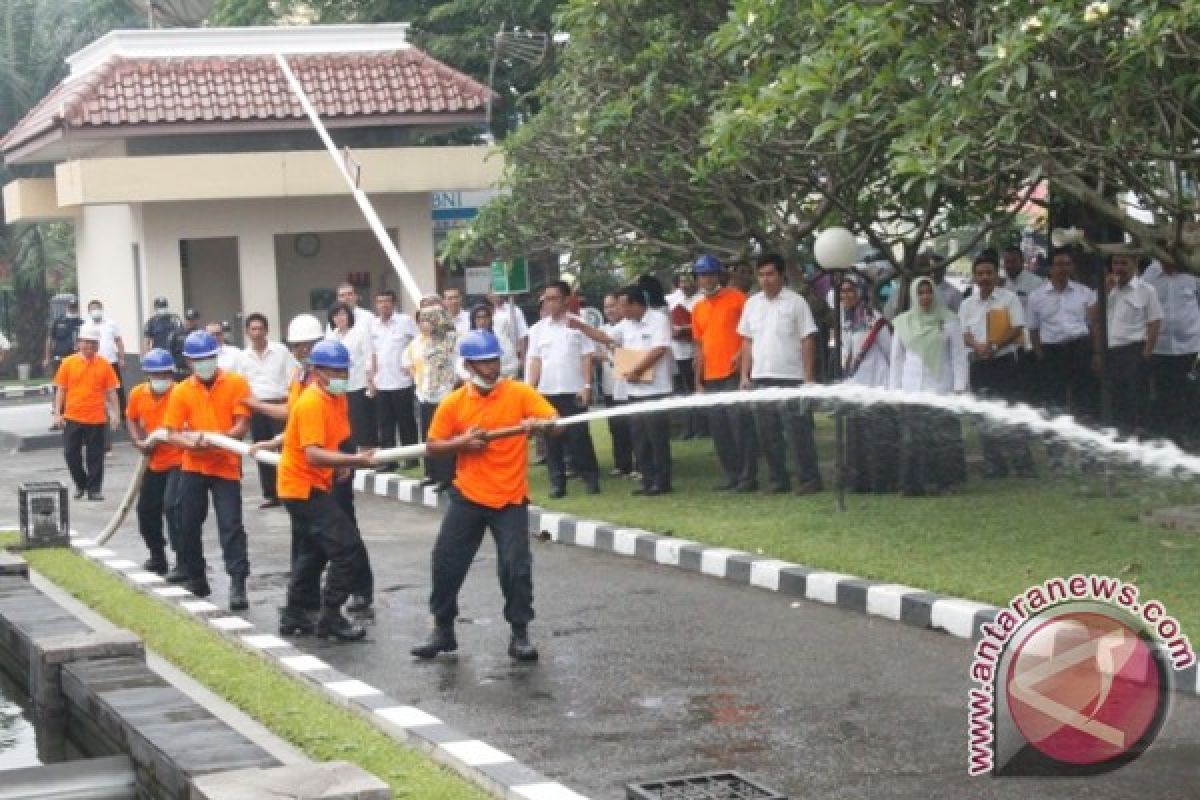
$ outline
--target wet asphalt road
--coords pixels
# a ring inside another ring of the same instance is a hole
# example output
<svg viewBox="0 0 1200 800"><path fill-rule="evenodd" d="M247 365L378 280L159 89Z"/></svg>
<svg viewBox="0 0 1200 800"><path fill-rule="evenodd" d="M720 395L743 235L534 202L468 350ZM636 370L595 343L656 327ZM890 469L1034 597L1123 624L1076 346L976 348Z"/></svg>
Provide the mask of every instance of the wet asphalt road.
<svg viewBox="0 0 1200 800"><path fill-rule="evenodd" d="M406 651L426 633L429 553L438 522L437 513L362 494L357 505L376 571L378 608L367 642L345 646L302 638L297 644L345 672L380 688L402 703L414 704L596 799L624 797L624 783L735 768L794 798L1089 798L1191 798L1200 793L1200 697L1177 697L1162 736L1142 759L1116 773L1089 779L970 779L966 773L966 697L969 645L958 639L650 564L543 542L534 543L537 620L530 629L543 655L537 666L514 666L505 654L507 640L491 542L485 543L463 591L458 659L415 664ZM245 502L253 568L249 619L273 632L287 572L288 520L283 510L259 511L257 477L246 481ZM116 505L134 460L125 445L110 464L105 504L73 504L73 527L94 534ZM61 458L51 451L3 458L0 488L13 498L19 481L48 479L61 470ZM205 536L215 602L225 604L225 588L211 517ZM138 562L145 556L132 521L109 546Z"/></svg>

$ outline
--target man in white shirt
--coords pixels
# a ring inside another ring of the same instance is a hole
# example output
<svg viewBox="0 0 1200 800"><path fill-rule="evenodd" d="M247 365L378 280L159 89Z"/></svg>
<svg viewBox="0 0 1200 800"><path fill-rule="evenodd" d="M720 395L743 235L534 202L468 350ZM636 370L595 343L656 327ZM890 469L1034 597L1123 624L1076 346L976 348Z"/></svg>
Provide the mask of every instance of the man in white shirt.
<svg viewBox="0 0 1200 800"><path fill-rule="evenodd" d="M610 474L615 477L630 477L634 471L634 453L630 417L612 417L607 420L614 466ZM611 353L606 353L602 355L601 374L601 399L604 406L610 408L625 404L630 400L627 381L617 373ZM603 314L606 322L599 329L611 338L616 328L624 319L618 292L610 292L603 297Z"/></svg>
<svg viewBox="0 0 1200 800"><path fill-rule="evenodd" d="M286 346L268 339L269 323L265 315L255 312L246 316L244 327L248 346L239 353L237 364L232 370L242 375L248 381L253 396L257 401L281 405L286 403L292 375L299 365ZM285 421L254 411L250 421L250 433L253 442L270 441L283 432ZM281 505L276 492L276 467L262 462L257 462L263 498L260 508L273 508Z"/></svg>
<svg viewBox="0 0 1200 800"><path fill-rule="evenodd" d="M1024 397L1020 371L1020 344L1024 338L1025 317L1022 304L1014 292L997 286L997 259L994 251L986 250L974 259L972 268L975 290L961 304L959 315L970 360L970 384L973 392L1009 401L1017 401ZM1006 477L1012 469L1019 477L1032 477L1034 464L1025 436L980 421L979 431L984 460L984 476L991 478Z"/></svg>
<svg viewBox="0 0 1200 800"><path fill-rule="evenodd" d="M448 315L455 326L456 331L459 337L465 336L470 329L470 315L463 307L463 298L462 291L456 287L449 287L443 290L442 297L443 304Z"/></svg>
<svg viewBox="0 0 1200 800"><path fill-rule="evenodd" d="M514 345L518 364L525 365L527 360L529 328L524 312L513 301L510 297L493 294L487 296L494 309L492 314L493 330L498 337L505 338Z"/></svg>
<svg viewBox="0 0 1200 800"><path fill-rule="evenodd" d="M1002 250L1002 263L1004 274L1003 287L1017 295L1024 309L1028 309L1029 297L1044 283L1043 279L1025 268L1023 252L1017 247L1009 245Z"/></svg>
<svg viewBox="0 0 1200 800"><path fill-rule="evenodd" d="M545 316L528 331L529 367L526 381L542 394L563 419L586 411L590 407L592 396L592 360L595 348L591 340L571 325L566 310L566 302L570 292L568 285L561 280L548 283L543 292L542 299ZM546 461L550 482L550 498L560 498L566 495L566 448L570 447L570 458L573 469L580 475L589 494L599 494L598 465L588 425L574 425L566 428L564 436L546 438Z"/></svg>
<svg viewBox="0 0 1200 800"><path fill-rule="evenodd" d="M1195 275L1180 272L1174 262L1151 263L1141 278L1156 290L1164 316L1152 359L1152 372L1154 387L1154 406L1148 426L1155 434L1169 438L1181 446L1190 446L1194 443L1196 431L1193 393L1187 377L1200 353L1200 282Z"/></svg>
<svg viewBox="0 0 1200 800"><path fill-rule="evenodd" d="M356 287L348 282L338 285L336 292L337 302L343 303L353 309L355 325L361 325L368 328L376 316L370 310L359 305L359 297ZM329 334L334 331L331 324L328 329Z"/></svg>
<svg viewBox="0 0 1200 800"><path fill-rule="evenodd" d="M1111 255L1107 309L1107 351L1103 378L1111 396L1112 422L1122 432L1131 434L1145 423L1145 405L1149 387L1149 368L1162 326L1163 312L1156 290L1137 276L1137 257L1131 254Z"/></svg>
<svg viewBox="0 0 1200 800"><path fill-rule="evenodd" d="M675 369L674 389L676 394L686 396L696 393L696 383L694 367L695 345L692 339L691 312L703 296L697 291L690 264L685 264L676 270L673 279L675 290L665 297L672 330L671 346ZM706 433L707 416L696 409L682 411L684 426L681 439L687 440Z"/></svg>
<svg viewBox="0 0 1200 800"><path fill-rule="evenodd" d="M207 324L206 329L218 342L218 348L217 361L219 369L237 372L241 359L241 350L235 346L227 344L225 340L225 334L228 324L227 322L215 322Z"/></svg>
<svg viewBox="0 0 1200 800"><path fill-rule="evenodd" d="M640 353L638 361L628 367L623 375L631 403L656 401L668 397L672 391L671 360L671 323L663 312L648 308L645 293L638 285L632 285L617 291L616 296L623 319L606 331L596 329L573 317L570 323L590 338L605 345L625 348ZM632 440L641 476L641 485L632 494L646 496L667 494L672 491L672 463L670 443L670 420L668 412L639 413L629 418Z"/></svg>
<svg viewBox="0 0 1200 800"><path fill-rule="evenodd" d="M117 394L120 419L124 418L126 399L122 370L125 354L123 339L119 328L116 322L106 317L102 302L97 298L88 303L88 313L91 324L95 325L99 335L98 355L109 362L117 376L118 382ZM112 429L105 427L106 451L112 451Z"/></svg>
<svg viewBox="0 0 1200 800"><path fill-rule="evenodd" d="M11 347L9 340L5 337L3 333L0 333L0 367L6 361Z"/></svg>
<svg viewBox="0 0 1200 800"><path fill-rule="evenodd" d="M740 388L793 387L815 382L817 326L806 300L786 286L785 261L776 254L765 254L757 261L757 276L761 291L747 298L737 329L742 340L740 362ZM769 470L768 494L792 491L787 462L789 449L796 461L796 494L817 493L822 487L815 444L812 412L804 402L796 400L782 403L760 403L752 406L759 444ZM737 491L748 491L739 486Z"/></svg>
<svg viewBox="0 0 1200 800"><path fill-rule="evenodd" d="M1038 402L1051 409L1080 416L1095 414L1098 386L1091 365L1098 332L1093 323L1096 292L1072 279L1075 267L1072 252L1066 248L1055 248L1050 255L1049 280L1030 294L1027 309L1027 326L1037 365L1036 379Z"/></svg>
<svg viewBox="0 0 1200 800"><path fill-rule="evenodd" d="M420 334L418 328L409 316L396 310L397 299L394 290L382 290L376 294L376 310L378 315L371 323L372 341L376 357L376 373L375 377L377 410L380 429L380 447L387 449L397 445L397 429L401 445L415 444L418 439L414 382L412 376L402 367L401 360L404 351L412 340ZM416 466L416 459L409 459L402 466L407 469ZM396 467L386 465L378 469L385 472Z"/></svg>

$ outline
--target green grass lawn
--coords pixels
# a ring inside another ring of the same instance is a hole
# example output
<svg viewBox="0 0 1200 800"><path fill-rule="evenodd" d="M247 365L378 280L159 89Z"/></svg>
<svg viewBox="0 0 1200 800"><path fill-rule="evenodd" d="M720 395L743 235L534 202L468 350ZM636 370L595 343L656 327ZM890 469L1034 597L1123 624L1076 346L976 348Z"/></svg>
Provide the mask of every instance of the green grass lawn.
<svg viewBox="0 0 1200 800"><path fill-rule="evenodd" d="M1200 503L1200 491L1191 483L1133 475L1118 479L1113 497L1106 497L1102 478L1069 474L1051 475L1032 480L985 481L974 477L963 491L946 497L915 498L847 494L848 512L836 513L831 491L804 497L712 492L720 477L710 439L673 443L675 494L654 498L632 497L633 481L605 477L601 496L586 496L579 481L570 481L566 499L548 500L546 468L531 468L531 492L535 503L555 510L874 579L890 581L1001 605L1026 587L1053 576L1096 572L1139 584L1143 598L1161 600L1194 639L1200 636L1200 593L1195 586L1200 563L1200 534L1167 530L1138 521L1145 511L1170 505ZM604 477L612 465L607 426L594 422L592 431ZM818 416L818 439L823 465L833 464L829 419ZM969 456L974 437L968 434Z"/></svg>
<svg viewBox="0 0 1200 800"><path fill-rule="evenodd" d="M238 648L196 621L135 590L82 557L67 550L53 549L22 552L34 569L119 626L141 635L147 646L317 761L339 760L352 762L390 784L395 798L442 798L446 800L477 800L490 795L416 751L403 746L355 714L324 699L317 690L288 675L257 656ZM0 547L15 542L16 536L0 534Z"/></svg>

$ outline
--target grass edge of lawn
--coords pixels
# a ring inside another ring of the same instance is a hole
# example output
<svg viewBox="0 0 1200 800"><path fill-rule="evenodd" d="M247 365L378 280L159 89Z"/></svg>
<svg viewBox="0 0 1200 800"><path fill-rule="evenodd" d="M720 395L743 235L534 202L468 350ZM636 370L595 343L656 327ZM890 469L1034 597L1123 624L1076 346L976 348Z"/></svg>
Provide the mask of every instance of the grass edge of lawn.
<svg viewBox="0 0 1200 800"><path fill-rule="evenodd" d="M316 761L350 761L389 784L396 798L485 798L490 794L423 753L397 741L356 713L322 697L318 691L253 653L245 651L194 620L132 588L71 550L28 550L19 552L37 572L113 623L136 633L153 651ZM14 536L0 532L0 550L16 542Z"/></svg>

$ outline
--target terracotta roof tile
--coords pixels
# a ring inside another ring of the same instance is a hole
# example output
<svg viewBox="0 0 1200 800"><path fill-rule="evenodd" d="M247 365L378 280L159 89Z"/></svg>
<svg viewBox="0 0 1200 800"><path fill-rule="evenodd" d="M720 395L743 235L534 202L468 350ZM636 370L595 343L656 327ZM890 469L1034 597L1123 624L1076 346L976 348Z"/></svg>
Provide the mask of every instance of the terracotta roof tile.
<svg viewBox="0 0 1200 800"><path fill-rule="evenodd" d="M182 124L215 120L253 122L304 119L304 114L272 56L226 58L204 57L137 59L112 58L89 74L56 87L0 141L0 150L7 151L56 128L97 129L160 123ZM331 119L386 115L413 115L484 111L489 89L413 47L398 51L362 54L292 55L288 61L322 117Z"/></svg>

